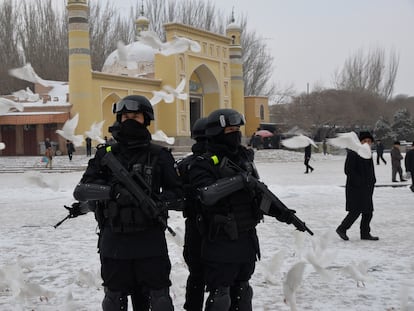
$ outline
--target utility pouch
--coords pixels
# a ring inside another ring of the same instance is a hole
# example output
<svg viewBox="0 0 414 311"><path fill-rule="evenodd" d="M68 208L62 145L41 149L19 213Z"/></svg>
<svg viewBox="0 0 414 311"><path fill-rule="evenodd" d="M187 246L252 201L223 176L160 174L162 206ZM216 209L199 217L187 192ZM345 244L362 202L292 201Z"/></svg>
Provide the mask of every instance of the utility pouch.
<svg viewBox="0 0 414 311"><path fill-rule="evenodd" d="M219 215L217 214L213 216L212 221L210 224L209 233L209 239L212 241L216 239L220 234L220 233L224 233L230 240L236 240L238 239L238 235L237 224L236 222L233 214L223 215Z"/></svg>

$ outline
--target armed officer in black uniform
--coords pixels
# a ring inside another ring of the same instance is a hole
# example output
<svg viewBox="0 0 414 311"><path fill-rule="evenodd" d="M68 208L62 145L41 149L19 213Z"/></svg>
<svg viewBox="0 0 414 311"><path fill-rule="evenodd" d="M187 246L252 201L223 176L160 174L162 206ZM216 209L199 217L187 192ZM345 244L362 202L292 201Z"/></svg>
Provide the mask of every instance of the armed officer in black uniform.
<svg viewBox="0 0 414 311"><path fill-rule="evenodd" d="M205 279L209 295L206 302L205 311L216 311L239 310L243 311L252 310L252 302L253 290L248 283L255 269L256 258L260 258L259 243L255 228L261 219L263 214L259 208L261 198L259 194L246 183L246 188L230 193L213 205L202 205L202 221L203 225L201 255L205 271ZM206 133L208 138L207 153L199 157L193 162L189 171L190 183L199 190L214 184L217 180L234 176L240 174L252 174L258 177L253 164L254 155L253 150L241 146L241 137L240 126L245 124L244 116L235 110L231 109L220 109L212 112L207 118ZM278 220L288 223L293 211L288 212L276 211L274 215ZM235 170L222 166L228 159L239 169Z"/></svg>
<svg viewBox="0 0 414 311"><path fill-rule="evenodd" d="M98 246L101 260L101 273L105 294L102 304L103 311L127 310L127 296L130 294L134 310L150 310L165 311L174 309L169 293L171 264L169 260L165 235L167 212L162 206L162 202L170 202L182 196L181 182L175 168L175 163L170 151L151 142L151 135L147 128L154 117L152 106L147 98L137 95L129 95L114 105L117 122L109 129L118 143L111 145L103 145L98 149L94 158L89 161L88 166L74 193L74 197L80 201L89 201L89 207L94 204L95 215L100 229ZM141 206L137 206L136 202L124 185L104 162L105 156L109 151L133 177L148 196L157 202L156 217L150 217ZM84 189L95 189L99 187L110 190L104 200L97 200L96 196Z"/></svg>
<svg viewBox="0 0 414 311"><path fill-rule="evenodd" d="M205 129L207 122L207 117L197 119L194 124L191 133L191 137L196 141L192 146L192 154L178 162L178 167L182 181L186 199L185 210L184 208L185 225L184 248L183 256L188 267L189 273L187 280L184 309L192 311L201 311L203 307L205 286L203 266L201 260L201 247L202 239L198 223L199 217L201 213L200 203L197 197L196 189L191 184L189 180L189 170L195 158L205 153L206 149L207 138L205 134Z"/></svg>

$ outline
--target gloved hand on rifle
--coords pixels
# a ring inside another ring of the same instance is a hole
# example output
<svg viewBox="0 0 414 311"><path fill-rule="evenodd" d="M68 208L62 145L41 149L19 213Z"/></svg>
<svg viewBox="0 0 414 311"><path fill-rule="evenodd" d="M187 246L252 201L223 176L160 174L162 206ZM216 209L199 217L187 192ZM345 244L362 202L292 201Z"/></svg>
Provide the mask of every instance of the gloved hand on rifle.
<svg viewBox="0 0 414 311"><path fill-rule="evenodd" d="M65 205L64 207L69 211L69 218L74 218L85 214L89 212L88 203L86 202L74 202L71 206L71 207Z"/></svg>
<svg viewBox="0 0 414 311"><path fill-rule="evenodd" d="M272 206L271 206L269 210L269 216L271 216L275 217L278 221L283 222L287 224L291 224L293 220L294 215L296 212L295 210L286 208L287 209L279 209Z"/></svg>
<svg viewBox="0 0 414 311"><path fill-rule="evenodd" d="M119 206L124 206L133 205L134 203L134 198L132 195L125 187L118 183L115 183L111 188L111 197L116 201Z"/></svg>

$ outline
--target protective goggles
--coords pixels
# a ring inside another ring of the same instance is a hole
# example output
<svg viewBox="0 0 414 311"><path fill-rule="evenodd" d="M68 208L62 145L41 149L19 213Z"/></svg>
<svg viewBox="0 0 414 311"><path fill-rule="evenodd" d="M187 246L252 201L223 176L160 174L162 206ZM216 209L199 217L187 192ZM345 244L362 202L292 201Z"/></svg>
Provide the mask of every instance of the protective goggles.
<svg viewBox="0 0 414 311"><path fill-rule="evenodd" d="M237 126L244 125L245 123L245 119L244 115L239 113L235 113L227 116L227 121L225 115L220 115L219 118L220 126L223 128L230 126Z"/></svg>
<svg viewBox="0 0 414 311"><path fill-rule="evenodd" d="M141 103L133 100L124 99L126 100L122 100L119 102L114 104L113 107L113 113L117 113L125 111L126 112L131 111L129 112L134 112L143 111L143 106L145 106Z"/></svg>

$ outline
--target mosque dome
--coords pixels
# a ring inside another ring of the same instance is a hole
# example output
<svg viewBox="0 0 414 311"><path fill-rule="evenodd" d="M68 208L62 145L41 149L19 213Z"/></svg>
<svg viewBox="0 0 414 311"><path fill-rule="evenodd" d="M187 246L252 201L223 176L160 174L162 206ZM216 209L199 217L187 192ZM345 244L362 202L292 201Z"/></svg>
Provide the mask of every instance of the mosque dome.
<svg viewBox="0 0 414 311"><path fill-rule="evenodd" d="M138 41L136 41L112 52L106 59L102 68L102 72L107 73L131 76L131 77L135 77L151 75L154 73L154 68L155 50L151 47L144 44Z"/></svg>
<svg viewBox="0 0 414 311"><path fill-rule="evenodd" d="M234 21L232 22L231 23L227 25L226 30L228 31L230 30L241 31L241 26L235 22Z"/></svg>

